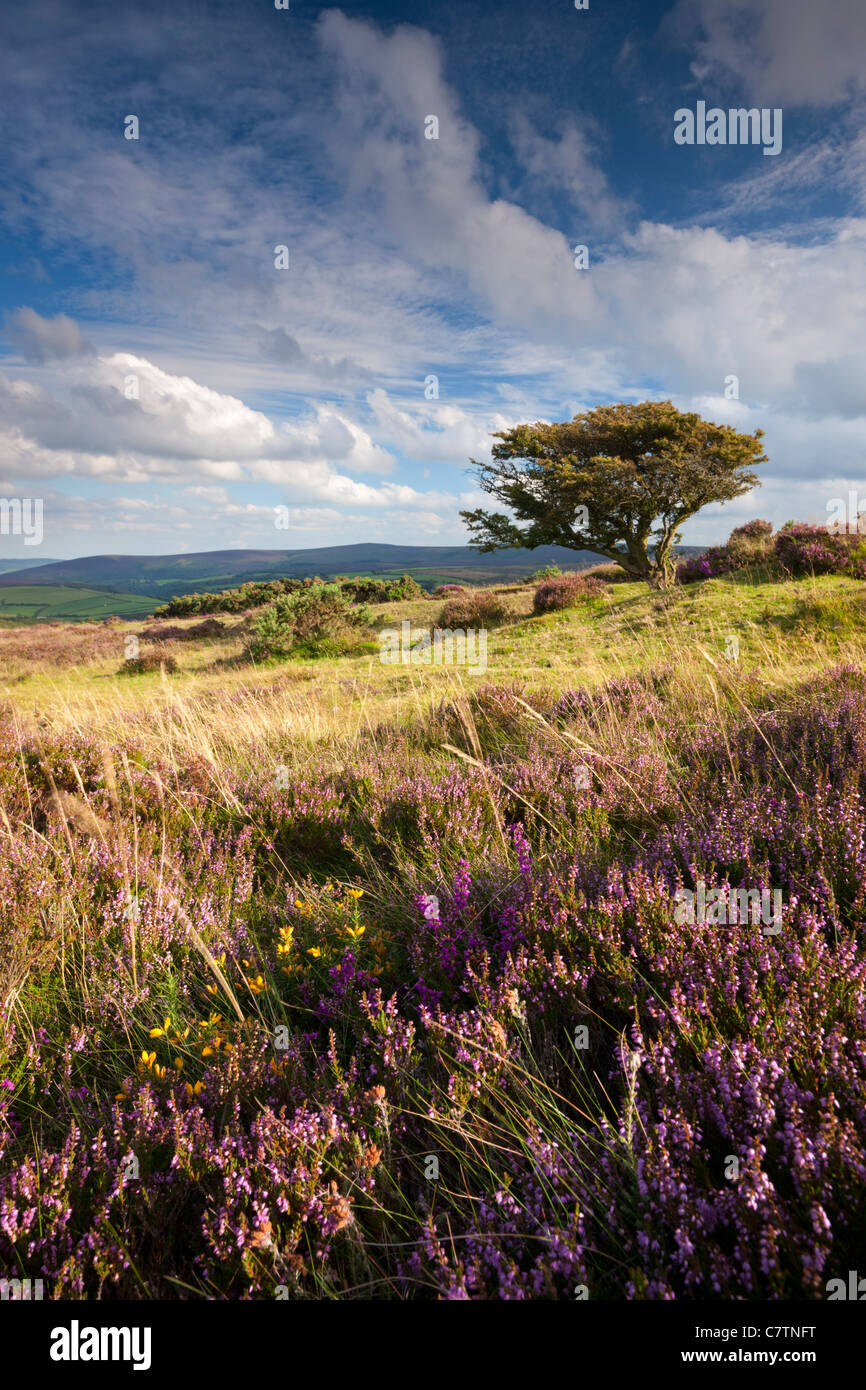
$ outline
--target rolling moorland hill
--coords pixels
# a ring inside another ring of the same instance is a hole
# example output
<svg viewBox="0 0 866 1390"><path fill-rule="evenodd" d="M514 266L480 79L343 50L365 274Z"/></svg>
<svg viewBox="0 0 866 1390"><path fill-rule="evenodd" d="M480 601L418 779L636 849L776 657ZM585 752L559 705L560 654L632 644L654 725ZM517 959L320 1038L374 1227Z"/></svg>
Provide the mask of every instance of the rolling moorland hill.
<svg viewBox="0 0 866 1390"><path fill-rule="evenodd" d="M866 1171L866 583L838 575L758 583L743 571L657 594L620 582L564 611L535 616L530 587L501 587L504 621L489 630L485 670L382 664L376 652L257 665L244 658L243 619L183 641L197 622L147 623L40 625L0 632L0 1008L0 1266L48 1280L52 1296L152 1298L826 1298L827 1280L857 1268L863 1246L862 1172ZM779 917L683 917L683 893L705 887L724 905L738 892L781 896ZM437 609L428 599L372 608L375 628L429 624ZM158 669L132 676L125 663L134 636Z"/></svg>
<svg viewBox="0 0 866 1390"><path fill-rule="evenodd" d="M33 568L45 565L58 563L55 559L46 557L33 560L19 557L14 559L6 559L0 558L0 576L9 572L17 572L28 571Z"/></svg>
<svg viewBox="0 0 866 1390"><path fill-rule="evenodd" d="M352 545L292 550L237 550L154 556L100 555L47 563L37 571L0 573L0 588L21 585L81 586L151 596L161 603L176 595L235 587L246 581L290 577L349 575L398 575L406 570L427 588L448 580L484 583L519 579L546 565L557 564L566 569L597 563L600 557L588 551L573 551L557 546L538 547L535 551L507 550L483 555L467 546L413 546L364 543ZM696 547L680 547L682 555L697 553Z"/></svg>

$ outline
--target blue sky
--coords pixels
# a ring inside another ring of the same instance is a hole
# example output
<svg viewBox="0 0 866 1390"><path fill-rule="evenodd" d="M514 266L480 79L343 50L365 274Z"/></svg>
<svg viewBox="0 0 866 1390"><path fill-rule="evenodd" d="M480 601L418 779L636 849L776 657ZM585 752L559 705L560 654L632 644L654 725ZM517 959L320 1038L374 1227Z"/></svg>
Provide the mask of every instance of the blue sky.
<svg viewBox="0 0 866 1390"><path fill-rule="evenodd" d="M203 0L36 3L7 5L0 18L2 157L0 188L0 496L43 498L45 555L309 546L374 540L443 545L465 541L459 509L482 504L468 462L489 456L490 432L526 420L563 419L603 401L659 398L767 436L762 489L725 507L709 508L685 528L685 541L710 544L750 517L824 520L829 500L859 487L866 502L864 340L866 6L859 0L685 0L671 4L618 0L493 3L274 5ZM675 145L674 112L703 100L710 106L782 109L783 151L767 158L760 147ZM16 536L0 536L0 557L36 554ZM275 506L289 507L290 530L275 530ZM589 269L574 268L574 245L589 247ZM126 116L138 117L139 140L124 139ZM275 268L275 246L289 247L289 269ZM424 396L428 377L438 377L438 399ZM725 397L729 377L737 376L739 399ZM424 139L431 114L440 138Z"/></svg>

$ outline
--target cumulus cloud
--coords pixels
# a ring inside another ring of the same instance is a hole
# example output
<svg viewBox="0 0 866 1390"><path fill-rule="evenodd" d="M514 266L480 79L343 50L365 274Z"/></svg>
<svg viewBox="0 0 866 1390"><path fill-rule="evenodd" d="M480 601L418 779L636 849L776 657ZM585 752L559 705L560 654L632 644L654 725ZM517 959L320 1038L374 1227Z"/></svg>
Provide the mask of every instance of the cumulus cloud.
<svg viewBox="0 0 866 1390"><path fill-rule="evenodd" d="M93 479L108 483L179 485L201 522L208 508L234 511L239 504L227 489L233 485L267 484L291 504L323 504L339 516L340 509L360 507L371 513L413 514L426 530L453 527L460 500L454 494L392 481L367 483L352 475L359 472L386 474L394 468L394 458L357 422L332 407L316 406L306 419L275 422L236 398L215 391L187 377L177 377L132 354L117 353L53 375L52 386L61 398L36 383L10 381L0 372L0 444L10 475L36 481L60 477ZM376 410L419 440L424 436L407 413L391 412L385 392L375 397ZM272 515L272 508L241 508L244 516ZM445 410L451 428L465 425L457 412Z"/></svg>
<svg viewBox="0 0 866 1390"><path fill-rule="evenodd" d="M403 456L416 460L422 460L465 463L470 456L489 453L491 433L515 422L509 417L495 413L485 415L483 422L463 408L440 399L414 405L411 410L398 406L382 388L368 394L367 402L374 416L379 436L398 449Z"/></svg>
<svg viewBox="0 0 866 1390"><path fill-rule="evenodd" d="M335 461L359 471L387 473L395 466L391 455L373 441L368 432L333 406L315 405L305 418L275 423L261 411L253 410L237 397L216 391L188 377L178 377L131 353L117 353L53 372L49 389L38 383L12 380L0 372L0 423L44 453L39 472L50 472L53 455L64 461L59 471L79 471L72 461L77 455L116 457L119 475L126 472L120 460L131 459L134 476L150 474L166 476L191 470L226 478L263 477L283 465ZM80 471L93 471L90 463Z"/></svg>
<svg viewBox="0 0 866 1390"><path fill-rule="evenodd" d="M353 189L377 207L390 237L437 273L455 277L467 287L482 309L495 314L499 323L531 332L543 324L547 341L573 338L575 323L588 321L593 315L593 292L589 278L575 273L571 249L565 236L505 199L489 199L480 173L478 132L462 116L456 96L444 78L441 47L428 32L405 25L384 36L367 22L349 19L339 11L325 11L319 21L320 38L338 73L337 101L327 140L333 158ZM439 120L438 140L423 139L425 118L432 113Z"/></svg>

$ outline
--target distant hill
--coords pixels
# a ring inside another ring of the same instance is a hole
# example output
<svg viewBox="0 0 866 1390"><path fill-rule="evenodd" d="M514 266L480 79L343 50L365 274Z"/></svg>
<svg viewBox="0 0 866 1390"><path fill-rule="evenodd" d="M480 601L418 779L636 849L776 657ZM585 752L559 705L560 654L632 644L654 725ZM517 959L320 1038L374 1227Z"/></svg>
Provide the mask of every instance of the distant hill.
<svg viewBox="0 0 866 1390"><path fill-rule="evenodd" d="M425 546L361 543L350 545L291 550L234 550L168 555L98 555L41 564L39 568L0 573L0 588L11 585L80 586L150 596L162 602L176 595L229 588L248 581L288 577L350 575L398 575L406 570L428 586L450 580L480 583L516 581L546 565L557 564L566 569L598 563L603 558L589 551L574 551L556 546L542 546L532 551L510 549L483 555L467 546ZM699 547L681 547L682 554L698 553Z"/></svg>
<svg viewBox="0 0 866 1390"><path fill-rule="evenodd" d="M60 563L52 558L19 558L12 559L0 559L0 576L8 572L27 570L29 579L29 571L34 567L50 564Z"/></svg>
<svg viewBox="0 0 866 1390"><path fill-rule="evenodd" d="M70 587L28 583L19 585L4 585L0 590L0 625L55 621L68 622L93 621L115 616L133 620L144 617L153 611L154 601L149 597L87 588L82 586ZM34 571L25 571L29 576Z"/></svg>

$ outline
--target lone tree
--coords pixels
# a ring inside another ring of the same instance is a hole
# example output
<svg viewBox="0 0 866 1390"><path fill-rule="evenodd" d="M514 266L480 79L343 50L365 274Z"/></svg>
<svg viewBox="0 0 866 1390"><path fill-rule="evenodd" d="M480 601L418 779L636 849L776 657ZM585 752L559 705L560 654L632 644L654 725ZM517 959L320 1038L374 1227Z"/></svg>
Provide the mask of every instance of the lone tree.
<svg viewBox="0 0 866 1390"><path fill-rule="evenodd" d="M679 541L679 525L709 503L733 499L760 483L749 467L767 461L760 442L764 431L740 435L731 426L709 423L695 413L682 413L669 401L603 406L574 417L570 422L527 424L496 433L491 465L473 462L481 489L509 507L517 521L501 512L461 511L470 530L472 547L487 552L510 547L533 549L547 544L594 551L616 562L635 580L643 580L655 588L667 588L673 577L672 547Z"/></svg>

